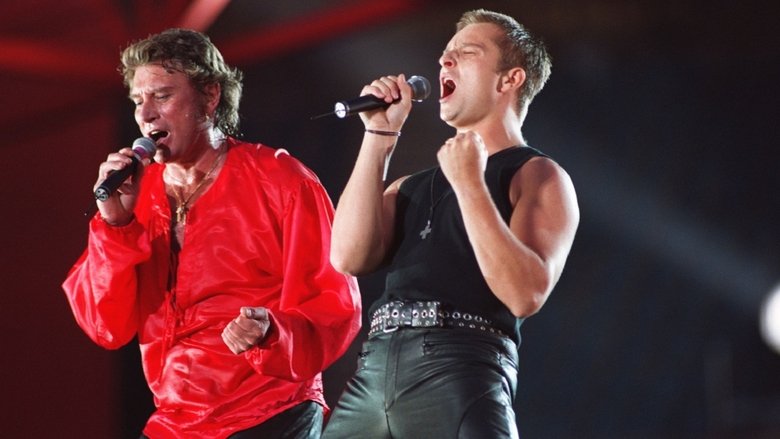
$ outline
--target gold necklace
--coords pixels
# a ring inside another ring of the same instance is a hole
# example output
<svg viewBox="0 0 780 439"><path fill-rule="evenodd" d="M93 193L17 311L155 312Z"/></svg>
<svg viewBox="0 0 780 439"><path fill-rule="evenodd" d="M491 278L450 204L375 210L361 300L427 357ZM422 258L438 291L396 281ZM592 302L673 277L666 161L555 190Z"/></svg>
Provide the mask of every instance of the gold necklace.
<svg viewBox="0 0 780 439"><path fill-rule="evenodd" d="M193 197L201 188L209 178L216 168L219 163L221 158L225 153L221 150L219 154L215 159L211 167L192 192L183 200L178 196L176 191L172 191L172 193L177 202L176 213L176 223L183 225L186 223L186 218L189 208L189 203Z"/></svg>

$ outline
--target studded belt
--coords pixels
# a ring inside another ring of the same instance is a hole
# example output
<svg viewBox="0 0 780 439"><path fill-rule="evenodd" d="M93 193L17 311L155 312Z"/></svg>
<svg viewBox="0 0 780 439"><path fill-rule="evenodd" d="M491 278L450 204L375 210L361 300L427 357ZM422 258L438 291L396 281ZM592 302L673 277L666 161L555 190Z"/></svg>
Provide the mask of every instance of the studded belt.
<svg viewBox="0 0 780 439"><path fill-rule="evenodd" d="M456 310L450 310L437 301L393 301L381 305L372 315L369 336L379 333L393 332L401 328L458 328L479 330L501 335L506 335L503 331L493 326L492 321L477 315Z"/></svg>

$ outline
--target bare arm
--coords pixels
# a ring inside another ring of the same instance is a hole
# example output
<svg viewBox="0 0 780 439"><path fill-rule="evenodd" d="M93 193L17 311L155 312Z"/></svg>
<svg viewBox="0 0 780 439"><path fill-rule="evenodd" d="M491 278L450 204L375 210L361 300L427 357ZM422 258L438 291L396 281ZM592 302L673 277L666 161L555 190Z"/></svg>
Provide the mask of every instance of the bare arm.
<svg viewBox="0 0 780 439"><path fill-rule="evenodd" d="M401 180L394 182L385 190L385 172L398 137L366 132L352 173L337 205L333 226L330 259L336 269L344 274L359 275L369 273L378 267L385 258L388 247L393 237L393 224L395 212L395 199ZM360 114L367 129L399 132L411 108L411 89L401 74L397 77L382 77L363 89L363 95L371 93L390 102L400 96L401 100L385 109Z"/></svg>
<svg viewBox="0 0 780 439"><path fill-rule="evenodd" d="M385 191L383 177L386 158L380 153L374 152L375 144L382 144L387 139L371 139L372 135L367 134L353 172L339 200L333 225L330 261L336 269L344 274L359 275L369 273L378 267L385 258L386 252L393 238L393 225L395 213L395 200L401 180L394 182Z"/></svg>
<svg viewBox="0 0 780 439"><path fill-rule="evenodd" d="M479 172L472 164L486 160L486 152L478 152L481 141L471 137L471 133L456 136L455 141L446 143L438 155L443 170L452 184L463 216L467 234L475 252L480 269L493 293L519 318L537 313L545 302L560 276L572 244L579 219L579 213L574 188L568 175L554 161L541 157L533 158L517 171L510 185L510 198L514 207L509 226L504 222L494 204L484 181L484 164Z"/></svg>

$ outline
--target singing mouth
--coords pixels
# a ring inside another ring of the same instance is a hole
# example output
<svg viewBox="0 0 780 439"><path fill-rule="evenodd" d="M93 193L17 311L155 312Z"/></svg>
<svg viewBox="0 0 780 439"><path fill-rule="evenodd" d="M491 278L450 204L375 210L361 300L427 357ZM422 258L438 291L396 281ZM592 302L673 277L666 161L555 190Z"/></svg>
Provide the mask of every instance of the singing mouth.
<svg viewBox="0 0 780 439"><path fill-rule="evenodd" d="M445 98L455 92L456 86L455 82L451 78L447 78L442 80L441 89L441 98Z"/></svg>
<svg viewBox="0 0 780 439"><path fill-rule="evenodd" d="M162 130L154 130L149 133L149 137L154 141L157 142L158 140L168 136L169 132Z"/></svg>

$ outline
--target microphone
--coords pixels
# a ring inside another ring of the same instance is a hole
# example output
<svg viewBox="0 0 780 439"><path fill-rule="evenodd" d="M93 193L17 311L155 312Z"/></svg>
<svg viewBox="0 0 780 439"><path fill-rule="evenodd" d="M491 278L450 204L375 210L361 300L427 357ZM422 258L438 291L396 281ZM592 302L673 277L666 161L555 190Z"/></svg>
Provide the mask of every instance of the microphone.
<svg viewBox="0 0 780 439"><path fill-rule="evenodd" d="M154 154L156 150L155 142L150 138L144 137L140 137L134 141L132 147L133 155L131 164L121 169L112 172L107 177L94 192L95 198L100 201L106 201L111 195L130 175L134 174L139 162L144 159L151 158Z"/></svg>
<svg viewBox="0 0 780 439"><path fill-rule="evenodd" d="M335 104L333 112L311 117L314 119L333 114L340 118L344 118L351 115L362 112L387 107L392 104L370 94L353 99L340 101ZM412 87L412 100L416 102L421 102L429 96L431 89L430 82L423 76L413 75L406 81Z"/></svg>

